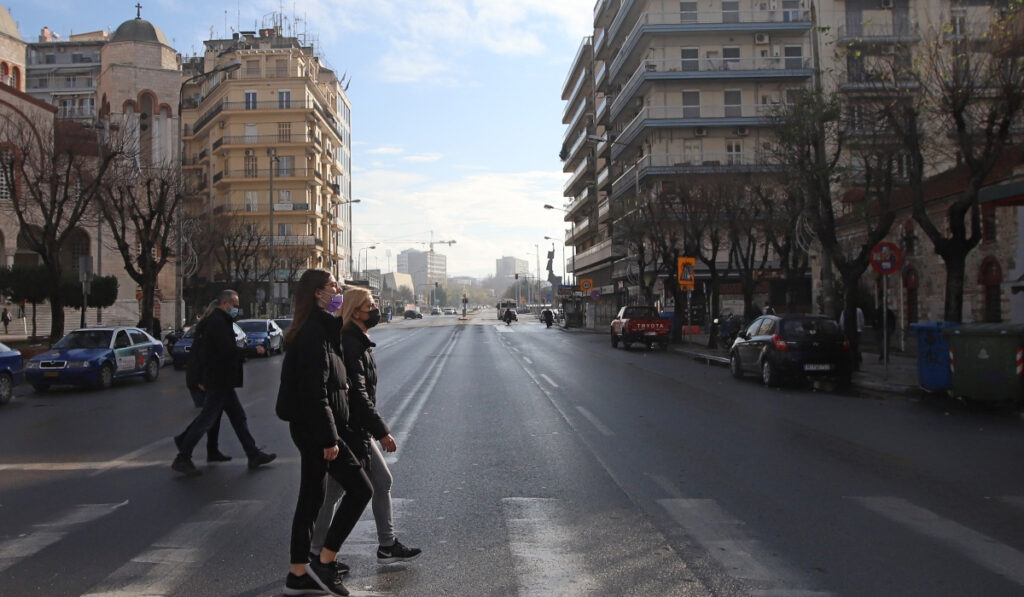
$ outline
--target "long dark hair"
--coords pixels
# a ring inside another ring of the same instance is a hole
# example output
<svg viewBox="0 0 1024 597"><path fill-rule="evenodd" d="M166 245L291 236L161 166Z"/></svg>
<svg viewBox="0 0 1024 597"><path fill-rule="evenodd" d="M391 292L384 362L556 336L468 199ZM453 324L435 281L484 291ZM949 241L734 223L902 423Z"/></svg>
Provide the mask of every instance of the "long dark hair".
<svg viewBox="0 0 1024 597"><path fill-rule="evenodd" d="M326 285L331 277L330 272L319 269L309 269L303 273L296 285L293 307L294 318L285 335L285 343L290 344L301 330L314 310L318 308L316 293Z"/></svg>

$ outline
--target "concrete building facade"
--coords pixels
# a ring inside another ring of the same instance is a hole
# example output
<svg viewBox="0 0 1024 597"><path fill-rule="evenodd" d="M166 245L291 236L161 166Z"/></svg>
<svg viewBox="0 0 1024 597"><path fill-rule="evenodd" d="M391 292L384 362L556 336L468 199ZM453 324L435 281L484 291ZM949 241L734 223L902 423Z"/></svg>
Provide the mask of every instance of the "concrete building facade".
<svg viewBox="0 0 1024 597"><path fill-rule="evenodd" d="M413 249L407 249L398 254L396 264L398 272L409 274L413 280L417 293L426 293L426 287L436 285L447 286L447 278L446 256L435 251L421 251Z"/></svg>
<svg viewBox="0 0 1024 597"><path fill-rule="evenodd" d="M36 42L28 44L26 60L26 91L34 97L58 107L58 118L93 122L97 116L97 84L101 71L101 52L110 37L106 30L72 35L65 41L47 28L43 28Z"/></svg>

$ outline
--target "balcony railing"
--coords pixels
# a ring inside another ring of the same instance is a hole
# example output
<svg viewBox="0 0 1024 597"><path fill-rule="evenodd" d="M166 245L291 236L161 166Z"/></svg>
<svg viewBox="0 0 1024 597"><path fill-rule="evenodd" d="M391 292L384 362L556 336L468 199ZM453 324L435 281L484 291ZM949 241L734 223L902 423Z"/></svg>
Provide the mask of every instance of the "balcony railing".
<svg viewBox="0 0 1024 597"><path fill-rule="evenodd" d="M622 246L613 242L613 239L609 238L602 241L582 252L577 253L574 258L576 270L582 269L614 258L625 256L625 252Z"/></svg>
<svg viewBox="0 0 1024 597"><path fill-rule="evenodd" d="M590 161L589 160L583 160L579 166L574 171L569 180L565 183L563 191L567 192L576 185L589 170L590 166Z"/></svg>
<svg viewBox="0 0 1024 597"><path fill-rule="evenodd" d="M95 108L91 106L73 106L71 107L59 107L57 113L57 119L63 119L94 118L96 114Z"/></svg>
<svg viewBox="0 0 1024 597"><path fill-rule="evenodd" d="M223 171L217 174L222 174L222 179L269 179L270 170L267 166ZM274 169L274 178L303 178L311 176L316 172L313 168L296 167L288 168Z"/></svg>
<svg viewBox="0 0 1024 597"><path fill-rule="evenodd" d="M258 145L262 144L311 143L314 137L298 133L290 134L252 135L230 136L223 137L223 144L230 145Z"/></svg>
<svg viewBox="0 0 1024 597"><path fill-rule="evenodd" d="M762 121L784 106L777 104L739 104L717 105L702 104L683 106L649 106L642 109L618 134L621 149L621 143L629 143L632 138L644 125L647 120L672 120L675 126L694 126L715 125L715 120L738 119L752 119L751 124Z"/></svg>
<svg viewBox="0 0 1024 597"><path fill-rule="evenodd" d="M709 152L701 151L666 154L650 154L643 157L623 172L612 184L612 197L616 197L635 187L638 175L642 178L647 175L649 170L656 170L655 175L700 174L722 172L747 172L754 171L769 172L780 167L769 152Z"/></svg>
<svg viewBox="0 0 1024 597"><path fill-rule="evenodd" d="M901 22L879 23L857 23L840 25L837 29L837 41L846 42L854 40L866 40L864 41L891 39L914 39L919 37L918 24L902 20Z"/></svg>

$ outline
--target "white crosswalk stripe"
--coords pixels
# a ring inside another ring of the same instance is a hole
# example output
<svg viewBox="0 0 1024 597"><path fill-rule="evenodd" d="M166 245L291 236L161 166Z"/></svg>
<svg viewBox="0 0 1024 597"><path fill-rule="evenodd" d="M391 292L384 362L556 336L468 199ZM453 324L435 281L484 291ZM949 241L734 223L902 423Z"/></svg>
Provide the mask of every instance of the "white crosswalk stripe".
<svg viewBox="0 0 1024 597"><path fill-rule="evenodd" d="M926 536L945 544L981 566L1005 577L1024 586L1024 553L990 537L958 523L939 516L902 498L869 496L849 498L870 510Z"/></svg>
<svg viewBox="0 0 1024 597"><path fill-rule="evenodd" d="M112 573L107 579L87 593L85 597L115 597L160 596L173 594L176 588L194 571L197 566L206 560L213 549L211 538L221 531L223 527L233 525L256 514L262 503L255 501L220 501L205 507L193 520L177 526L174 530Z"/></svg>
<svg viewBox="0 0 1024 597"><path fill-rule="evenodd" d="M821 597L831 594L811 588L807 579L787 565L770 549L748 534L745 523L735 518L723 509L714 500L674 498L657 501L679 525L731 576L748 582L756 588L750 593L759 597L766 597L778 595Z"/></svg>
<svg viewBox="0 0 1024 597"><path fill-rule="evenodd" d="M596 594L598 588L584 568L582 554L574 553L574 539L572 529L562 522L561 502L554 499L517 497L503 499L502 503L509 539L509 546L515 562L514 568L518 581L518 595L522 597L537 595L556 595L568 597Z"/></svg>
<svg viewBox="0 0 1024 597"><path fill-rule="evenodd" d="M21 536L0 543L0 573L20 561L35 555L44 549L58 542L76 527L94 521L112 513L129 502L125 501L120 503L100 504L85 504L74 506L69 513L50 521L34 525L31 531Z"/></svg>

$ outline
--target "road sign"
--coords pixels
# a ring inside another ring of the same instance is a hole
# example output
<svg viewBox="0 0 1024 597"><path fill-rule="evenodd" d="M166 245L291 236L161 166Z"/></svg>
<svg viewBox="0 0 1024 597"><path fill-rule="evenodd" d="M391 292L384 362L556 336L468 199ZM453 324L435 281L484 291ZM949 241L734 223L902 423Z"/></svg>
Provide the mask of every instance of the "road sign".
<svg viewBox="0 0 1024 597"><path fill-rule="evenodd" d="M592 290L590 294L591 298L596 299L594 300L599 299L601 295L599 291L597 290Z"/></svg>
<svg viewBox="0 0 1024 597"><path fill-rule="evenodd" d="M895 273L902 267L903 261L902 252L898 246L891 242L881 242L873 247L869 260L872 267L875 271L882 275L887 275Z"/></svg>
<svg viewBox="0 0 1024 597"><path fill-rule="evenodd" d="M679 257L677 261L677 276L679 288L684 291L693 291L695 287L695 279L694 275L695 261L695 257Z"/></svg>
<svg viewBox="0 0 1024 597"><path fill-rule="evenodd" d="M584 292L590 292L593 288L593 280L586 278L579 280L579 289Z"/></svg>

